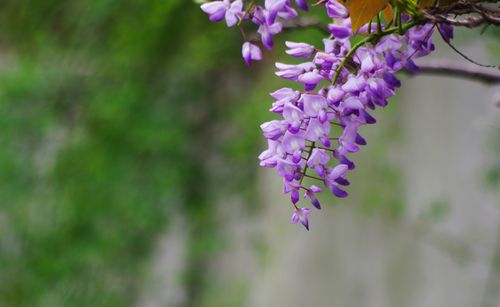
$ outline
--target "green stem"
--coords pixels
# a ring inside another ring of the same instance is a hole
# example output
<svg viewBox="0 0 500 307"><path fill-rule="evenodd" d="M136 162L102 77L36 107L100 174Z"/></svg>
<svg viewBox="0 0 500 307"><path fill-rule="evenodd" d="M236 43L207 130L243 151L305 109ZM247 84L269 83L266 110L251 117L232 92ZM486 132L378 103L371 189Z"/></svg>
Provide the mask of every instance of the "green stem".
<svg viewBox="0 0 500 307"><path fill-rule="evenodd" d="M403 31L403 30L402 26L403 28L401 13L398 13L398 26L399 34L402 35Z"/></svg>
<svg viewBox="0 0 500 307"><path fill-rule="evenodd" d="M400 22L398 21L400 21L399 16L400 18L399 9L396 5L394 9L393 18L394 26L399 26Z"/></svg>
<svg viewBox="0 0 500 307"><path fill-rule="evenodd" d="M306 162L306 163L302 172L302 174L299 183L301 185L304 179L306 172L308 168L307 164L307 160ZM311 146L308 151L308 160L310 156L311 156L313 148L315 147L315 142L312 142Z"/></svg>
<svg viewBox="0 0 500 307"><path fill-rule="evenodd" d="M382 32L382 25L380 17L380 13L379 12L376 16L377 24L377 32L380 33Z"/></svg>
<svg viewBox="0 0 500 307"><path fill-rule="evenodd" d="M248 14L249 14L255 3L255 0L252 0L247 8L247 9L244 14L239 21L237 25L239 27Z"/></svg>
<svg viewBox="0 0 500 307"><path fill-rule="evenodd" d="M304 174L304 176L309 178L318 180L324 182L324 179L314 176L308 175L309 174Z"/></svg>
<svg viewBox="0 0 500 307"><path fill-rule="evenodd" d="M340 75L341 71L344 67L346 63L349 59L359 47L370 41L375 37L373 36L368 36L357 43L353 46L344 58L340 65L337 69L334 77L331 84L335 84Z"/></svg>

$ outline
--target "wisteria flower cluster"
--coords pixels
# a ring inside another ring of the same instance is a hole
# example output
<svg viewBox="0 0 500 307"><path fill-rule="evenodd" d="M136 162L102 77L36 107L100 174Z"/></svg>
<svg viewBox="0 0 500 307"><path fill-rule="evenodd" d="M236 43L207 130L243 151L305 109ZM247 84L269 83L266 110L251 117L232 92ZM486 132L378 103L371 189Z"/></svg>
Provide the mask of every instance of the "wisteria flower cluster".
<svg viewBox="0 0 500 307"><path fill-rule="evenodd" d="M261 166L276 169L278 174L283 180L283 193L289 194L293 206L292 223L300 222L309 230L308 216L312 209L297 205L301 197L309 200L314 208L321 209L317 194L328 189L335 197L343 198L349 195L344 188L349 185L347 174L356 167L350 156L367 143L360 133L360 127L376 123L371 111L378 107L385 107L401 83L395 74L403 68L415 73L419 70L413 59L427 55L435 49L431 37L436 27L448 41L453 35L453 29L447 25L423 24L414 23L409 16L400 13L393 22L370 22L357 29L353 29L349 12L345 6L334 0L320 0L317 4L323 6L332 23L328 24L329 36L323 40L323 46L315 46L302 42L286 42L287 54L293 57L305 59L303 63L293 65L276 63L276 75L301 85L302 91L286 88L282 88L270 94L275 100L270 110L280 117L260 125L269 147L259 156ZM243 59L249 64L262 59L262 52L257 43L248 41L240 24L247 19L256 26L262 45L269 50L273 48L273 37L283 30L283 21L298 17L297 8L305 11L309 8L306 0L295 0L293 7L290 0L265 0L262 6L253 1L246 5L242 0L225 0L206 3L201 6L202 10L209 15L212 21L225 20L228 26L238 26L245 40L242 50ZM312 185L304 184L305 177L317 181ZM354 45L353 37L360 37Z"/></svg>

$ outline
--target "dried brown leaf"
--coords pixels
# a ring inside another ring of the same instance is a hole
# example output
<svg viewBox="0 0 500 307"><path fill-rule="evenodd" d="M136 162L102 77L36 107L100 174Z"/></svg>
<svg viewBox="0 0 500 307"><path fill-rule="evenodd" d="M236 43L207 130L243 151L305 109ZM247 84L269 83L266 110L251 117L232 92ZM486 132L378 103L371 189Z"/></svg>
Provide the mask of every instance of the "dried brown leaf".
<svg viewBox="0 0 500 307"><path fill-rule="evenodd" d="M350 0L348 7L350 14L353 32L356 32L359 28L367 23L371 20L381 11L386 7L390 0Z"/></svg>

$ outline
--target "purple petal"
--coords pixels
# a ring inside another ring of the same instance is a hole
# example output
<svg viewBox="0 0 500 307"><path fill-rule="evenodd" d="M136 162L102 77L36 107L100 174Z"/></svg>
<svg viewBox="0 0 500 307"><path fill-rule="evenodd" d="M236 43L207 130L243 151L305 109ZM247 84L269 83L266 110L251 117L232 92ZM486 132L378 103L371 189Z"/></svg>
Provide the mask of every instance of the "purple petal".
<svg viewBox="0 0 500 307"><path fill-rule="evenodd" d="M296 5L301 9L305 11L308 11L308 5L306 0L295 0Z"/></svg>
<svg viewBox="0 0 500 307"><path fill-rule="evenodd" d="M383 77L384 81L388 83L390 86L395 87L400 87L401 85L401 83L399 79L395 77L395 75L391 73L385 72L383 75Z"/></svg>
<svg viewBox="0 0 500 307"><path fill-rule="evenodd" d="M228 27L231 27L237 24L239 20L238 16L242 16L242 12L243 4L242 0L235 0L235 1L231 3L230 8L226 11L225 15L226 21Z"/></svg>
<svg viewBox="0 0 500 307"><path fill-rule="evenodd" d="M346 7L334 0L328 0L326 4L327 13L330 18L347 18L349 14L349 13Z"/></svg>
<svg viewBox="0 0 500 307"><path fill-rule="evenodd" d="M245 42L242 47L242 55L247 65L251 65L252 60L253 61L258 61L262 60L262 52L259 47L249 42Z"/></svg>
<svg viewBox="0 0 500 307"><path fill-rule="evenodd" d="M302 99L304 106L304 113L309 116L314 117L318 116L320 112L320 111L324 110L327 106L327 101L325 97L321 95L309 94L304 94L303 96L302 94Z"/></svg>
<svg viewBox="0 0 500 307"><path fill-rule="evenodd" d="M334 180L336 181L334 182L336 182L341 185L346 186L350 185L350 182L344 178L338 178Z"/></svg>
<svg viewBox="0 0 500 307"><path fill-rule="evenodd" d="M321 210L321 205L318 199L314 196L312 197L311 198L311 204L316 208L319 210Z"/></svg>
<svg viewBox="0 0 500 307"><path fill-rule="evenodd" d="M221 1L212 1L214 2L209 2L202 5L201 6L202 11L208 14L210 19L210 21L214 22L217 21L224 19L226 11L226 5Z"/></svg>
<svg viewBox="0 0 500 307"><path fill-rule="evenodd" d="M298 81L304 85L307 91L312 90L316 87L317 84L321 82L324 78L324 77L317 72L315 71L311 71L313 72L309 72L302 74L298 77Z"/></svg>
<svg viewBox="0 0 500 307"><path fill-rule="evenodd" d="M287 2L287 0L266 0L265 3L265 8L270 12L277 12L281 10L286 6Z"/></svg>
<svg viewBox="0 0 500 307"><path fill-rule="evenodd" d="M366 145L367 143L365 139L358 133L356 135L355 142L356 144L361 145Z"/></svg>
<svg viewBox="0 0 500 307"><path fill-rule="evenodd" d="M328 27L329 30L332 35L336 38L343 39L352 36L352 32L351 28L341 25L333 24L329 24Z"/></svg>
<svg viewBox="0 0 500 307"><path fill-rule="evenodd" d="M351 109L356 110L364 109L364 106L360 100L356 97L352 97L354 96L347 98L343 103L344 107L347 108Z"/></svg>
<svg viewBox="0 0 500 307"><path fill-rule="evenodd" d="M453 39L453 34L454 36L453 30L453 26L451 26L447 24L439 23L438 25L439 31L441 34L444 40L448 43Z"/></svg>
<svg viewBox="0 0 500 307"><path fill-rule="evenodd" d="M329 178L330 180L334 180L340 177L346 176L345 175L348 169L348 166L345 164L339 164L333 168L329 174Z"/></svg>
<svg viewBox="0 0 500 307"><path fill-rule="evenodd" d="M296 190L292 190L291 193L291 200L293 204L295 204L299 201L300 197L300 195L298 191Z"/></svg>
<svg viewBox="0 0 500 307"><path fill-rule="evenodd" d="M336 197L340 198L344 198L348 196L348 193L345 191L340 189L338 186L334 185L331 187L331 191Z"/></svg>
<svg viewBox="0 0 500 307"><path fill-rule="evenodd" d="M406 63L405 67L407 68L409 72L414 73L418 73L420 70L420 68L415 64L413 60L408 60Z"/></svg>

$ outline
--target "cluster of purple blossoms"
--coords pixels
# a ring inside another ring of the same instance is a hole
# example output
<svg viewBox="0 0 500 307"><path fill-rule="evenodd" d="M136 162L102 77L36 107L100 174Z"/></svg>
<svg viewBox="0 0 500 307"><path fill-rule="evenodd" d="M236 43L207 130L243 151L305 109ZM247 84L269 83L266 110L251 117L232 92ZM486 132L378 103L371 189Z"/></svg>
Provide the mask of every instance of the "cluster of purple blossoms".
<svg viewBox="0 0 500 307"><path fill-rule="evenodd" d="M266 49L272 49L274 46L273 36L281 32L283 28L282 20L289 20L298 16L298 12L291 5L290 0L265 0L263 5L257 5L254 1L232 0L222 0L209 2L201 5L201 9L208 14L211 21L220 21L225 20L228 27L238 26L243 20L250 20L253 24L257 26L257 32L260 36L262 44ZM258 45L253 42L248 41L244 35L245 42L242 49L242 54L246 63L250 65L252 61L257 61L262 60L262 52ZM308 11L308 6L306 0L294 0L297 7L303 10ZM244 10L244 2L249 2L248 7Z"/></svg>
<svg viewBox="0 0 500 307"><path fill-rule="evenodd" d="M360 146L366 145L366 141L359 133L362 126L374 124L377 120L369 113L377 107L385 107L396 88L401 85L395 73L403 69L415 72L419 69L412 59L427 55L435 49L431 39L435 26L431 24L411 27L399 35L397 31L378 36L362 45L351 46L351 39L359 34L369 38L373 29L383 30L384 24L365 25L353 34L348 10L341 4L333 0L319 1L325 7L327 15L335 21L327 26L331 36L323 41L323 47L319 48L303 42L286 42L286 53L294 57L307 59L305 63L290 65L276 62L277 76L299 83L304 87L303 91L286 88L279 89L270 95L275 99L270 111L279 115L279 119L270 121L261 125L262 132L268 143L268 148L259 155L261 167L276 168L277 174L283 178L283 193L289 194L294 210L291 221L295 223L300 222L309 230L308 216L312 209L296 206L301 197L309 200L314 208L322 209L316 195L325 189L341 199L349 195L344 188L350 184L345 175L356 166L349 155L360 150ZM228 26L236 25L240 20L249 19L256 24L264 47L270 49L274 46L272 36L283 30L280 20L297 17L297 13L291 6L290 0L265 0L264 6L250 4L244 12L242 0L208 2L201 7L209 15L211 20L221 20L225 18ZM248 64L263 57L261 51L256 45L246 41L243 46L243 57ZM445 39L451 39L453 32L451 27L439 25L438 29ZM306 0L295 0L296 5L303 10L308 10ZM304 185L305 177L316 181L316 185Z"/></svg>

